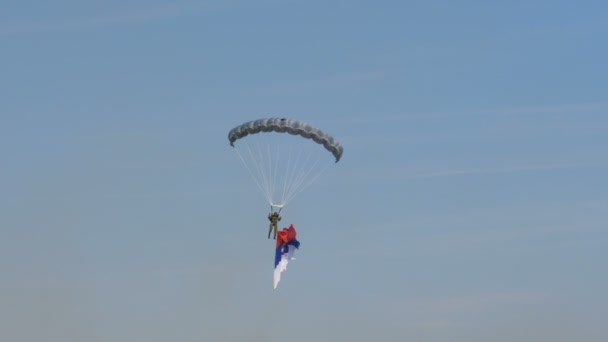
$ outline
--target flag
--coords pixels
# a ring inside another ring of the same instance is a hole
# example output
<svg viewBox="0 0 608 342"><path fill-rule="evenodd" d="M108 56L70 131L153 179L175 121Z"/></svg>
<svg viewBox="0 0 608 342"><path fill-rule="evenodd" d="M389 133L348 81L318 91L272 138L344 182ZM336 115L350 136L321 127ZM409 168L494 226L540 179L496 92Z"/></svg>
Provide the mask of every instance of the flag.
<svg viewBox="0 0 608 342"><path fill-rule="evenodd" d="M299 248L300 242L296 238L297 233L292 223L289 228L285 228L278 232L277 236L274 269L274 288L276 289L281 277L281 273L287 269L287 265L289 261L295 259L293 256L295 252L295 250Z"/></svg>

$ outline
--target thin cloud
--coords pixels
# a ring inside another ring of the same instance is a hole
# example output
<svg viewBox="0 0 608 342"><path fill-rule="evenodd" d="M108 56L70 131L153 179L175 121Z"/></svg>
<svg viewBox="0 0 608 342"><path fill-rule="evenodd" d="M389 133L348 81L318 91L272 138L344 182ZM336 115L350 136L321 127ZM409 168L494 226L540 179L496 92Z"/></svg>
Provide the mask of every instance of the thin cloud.
<svg viewBox="0 0 608 342"><path fill-rule="evenodd" d="M330 123L338 123L342 125L354 125L376 123L394 123L407 121L416 119L447 118L460 117L460 118L480 116L481 117L490 115L495 116L538 115L555 115L565 113L571 113L575 115L582 113L608 111L608 103L582 103L578 104L551 105L539 106L520 107L489 109L481 109L466 111L442 112L418 112L377 115L373 113L368 116L352 116L347 119L332 120L330 119L321 119L317 121L327 124Z"/></svg>
<svg viewBox="0 0 608 342"><path fill-rule="evenodd" d="M607 201L597 200L592 202L587 201L560 203L540 203L532 206L528 203L490 208L471 208L437 216L418 215L399 217L399 221L380 221L371 226L367 224L349 224L352 248L346 248L334 253L338 257L346 259L352 258L373 260L392 259L411 259L430 255L435 256L451 255L480 249L489 250L499 247L508 250L512 253L519 253L523 249L529 248L529 242L542 240L546 248L562 247L566 244L578 245L582 243L593 243L592 237L606 229L604 209ZM384 248L395 234L402 235L403 241L407 241L408 247L402 250ZM366 233L380 227L384 235L370 235Z"/></svg>
<svg viewBox="0 0 608 342"><path fill-rule="evenodd" d="M604 168L608 167L607 163L579 161L581 162L563 163L551 163L503 167L499 166L483 168L457 169L423 170L420 166L413 163L406 165L388 165L384 164L368 165L364 168L355 169L342 176L337 182L351 184L372 181L391 181L395 182L421 179L475 176L487 175L506 176L519 173L544 172L549 172L561 170L567 170Z"/></svg>
<svg viewBox="0 0 608 342"><path fill-rule="evenodd" d="M437 330L449 329L472 321L477 321L485 315L491 315L504 313L506 309L515 310L546 302L551 299L549 294L533 291L478 291L470 293L457 293L449 295L426 297L409 298L405 307L402 301L396 301L387 305L383 310L393 316L400 317L407 317L407 324L412 327Z"/></svg>
<svg viewBox="0 0 608 342"><path fill-rule="evenodd" d="M363 84L381 79L392 73L392 71L382 70L372 70L370 71L365 71L336 75L314 79L300 81L289 84L282 84L270 85L265 88L258 90L260 95L274 95L292 93L300 93L312 91L317 91L320 89L328 89L344 87L350 85Z"/></svg>
<svg viewBox="0 0 608 342"><path fill-rule="evenodd" d="M500 312L504 312L506 307L517 308L525 307L531 304L536 304L547 300L548 295L543 293L523 292L497 292L495 293L479 293L455 295L447 297L437 298L430 298L426 300L422 300L418 303L417 318L413 323L418 326L430 328L446 328L452 326L461 324L470 319L478 319L480 315L489 315Z"/></svg>
<svg viewBox="0 0 608 342"><path fill-rule="evenodd" d="M593 168L594 167L605 167L606 165L599 163L563 163L561 164L558 163L554 164L546 164L516 167L492 168L464 169L458 169L439 171L415 176L412 178L446 177L451 176L482 175L495 174L500 174L519 173L533 171L568 169Z"/></svg>
<svg viewBox="0 0 608 342"><path fill-rule="evenodd" d="M135 24L178 17L194 13L209 7L207 3L193 3L188 4L175 4L153 8L139 9L121 13L116 13L108 15L92 17L61 22L33 23L28 23L0 28L0 35L8 35L30 33L43 33L59 31L66 31L118 25Z"/></svg>
<svg viewBox="0 0 608 342"><path fill-rule="evenodd" d="M486 223L494 229L483 230L468 228L484 225L484 221L472 219L465 220L461 217L447 217L454 222L421 223L418 227L416 222L406 222L398 224L381 224L384 232L389 233L396 230L403 232L412 231L407 238L409 246L407 252L385 248L386 242L383 238L366 237L365 248L344 249L333 254L338 257L345 259L371 259L375 260L390 259L411 259L413 255L418 257L431 255L435 256L448 255L481 248L486 249L498 247L505 247L514 248L513 253L522 248L519 244L535 239L554 239L553 244L573 243L571 237L602 231L605 227L604 223L590 222L584 222L576 217L567 219L565 223L552 221L537 223L538 220L533 218L528 221L500 223L499 226ZM435 227L463 227L456 232L452 231L421 233L413 233L431 225ZM374 228L350 227L354 231L362 230L369 231Z"/></svg>
<svg viewBox="0 0 608 342"><path fill-rule="evenodd" d="M551 139L561 139L565 133L571 135L587 136L591 133L600 134L605 125L592 118L608 112L608 104L596 103L556 106L545 106L447 112L409 113L388 115L350 116L341 119L321 118L315 119L315 124L321 127L336 125L335 137L342 142L344 146L367 148L376 148L380 146L396 146L403 145L405 149L412 148L418 144L433 144L463 141L470 142L475 140L488 141L503 141L512 140L516 137L519 141L523 137ZM498 120L494 125L484 130L468 131L447 129L456 120L463 120L488 119L488 117ZM547 117L552 115L559 116L559 120L551 120L549 125L532 125L518 121L531 116ZM427 120L431 120L441 129L435 130L416 130L413 125L419 125ZM578 120L574 126L570 121L574 118L579 118L586 113L585 120ZM359 126L356 134L350 132L349 126ZM500 170L482 170L486 173L504 173ZM400 127L404 127L404 131L395 131ZM445 119L451 122L441 122ZM567 115L571 118L566 120Z"/></svg>
<svg viewBox="0 0 608 342"><path fill-rule="evenodd" d="M57 22L45 22L27 23L8 25L0 28L0 36L5 36L17 34L46 33L50 32L89 29L93 28L119 25L136 24L169 19L195 14L205 10L208 10L231 7L241 4L246 5L250 3L240 0L207 0L205 1L183 3L174 3L156 7L135 9L128 11L106 15L74 19ZM281 4L289 0L260 0L256 2L256 6L263 6Z"/></svg>
<svg viewBox="0 0 608 342"><path fill-rule="evenodd" d="M480 312L490 310L500 306L533 302L543 299L547 295L535 293L477 293L479 294L462 295L430 300L425 303L428 313L434 316L439 315L450 315L455 314Z"/></svg>

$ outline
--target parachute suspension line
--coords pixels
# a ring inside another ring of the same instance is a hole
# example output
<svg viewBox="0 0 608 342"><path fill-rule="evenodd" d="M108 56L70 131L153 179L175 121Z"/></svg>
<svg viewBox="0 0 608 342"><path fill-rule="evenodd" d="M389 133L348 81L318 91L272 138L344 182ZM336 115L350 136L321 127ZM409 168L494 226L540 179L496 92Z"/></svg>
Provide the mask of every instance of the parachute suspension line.
<svg viewBox="0 0 608 342"><path fill-rule="evenodd" d="M259 160L259 165L261 172L261 176L264 180L266 186L267 196L271 204L273 204L274 192L274 186L275 182L273 180L275 179L272 174L272 169L271 165L272 157L270 153L269 144L267 147L266 152L263 148L260 143L260 139L255 139L256 145L256 151L258 152ZM265 151L268 157L268 161L266 162L264 155ZM268 164L268 169L266 169L266 164Z"/></svg>
<svg viewBox="0 0 608 342"><path fill-rule="evenodd" d="M299 148L298 153L298 157L296 160L296 165L294 166L294 170L291 176L288 187L286 187L286 193L283 198L283 201L287 202L287 199L291 197L291 195L297 187L299 183L300 178L304 175L304 165L300 166L301 156L304 149L301 142ZM309 153L304 163L305 165L310 157ZM296 169L301 171L296 175Z"/></svg>
<svg viewBox="0 0 608 342"><path fill-rule="evenodd" d="M261 178L266 190L267 196L271 201L272 198L272 194L270 191L270 180L268 175L266 174L263 162L264 162L264 160L262 152L263 152L261 148L258 140L254 140L256 145L254 150L257 152L258 162L257 164L260 171L260 178Z"/></svg>
<svg viewBox="0 0 608 342"><path fill-rule="evenodd" d="M292 194L290 198L289 198L284 202L287 202L296 197L297 195L310 186L322 175L329 166L330 165L325 165L319 172L304 185L299 187L299 189ZM312 167L311 169L308 171L312 171Z"/></svg>
<svg viewBox="0 0 608 342"><path fill-rule="evenodd" d="M276 156L277 155L273 156L271 148L271 144L266 144L264 151L266 154L267 159L265 162L265 169L267 166L268 174L269 196L273 202L274 200L276 189L276 182L277 176L276 172L273 172L273 168L272 166L274 161L276 164ZM263 152L261 147L259 152Z"/></svg>
<svg viewBox="0 0 608 342"><path fill-rule="evenodd" d="M276 152L275 156L277 156L276 160L275 158L275 165L274 170L275 180L274 184L275 186L277 185L276 183L278 180L278 173L279 159L280 159L278 156L280 156L280 148L281 144L275 144L276 146ZM273 189L273 194L275 193L275 189Z"/></svg>
<svg viewBox="0 0 608 342"><path fill-rule="evenodd" d="M292 168L291 165L288 169L288 175L286 175L283 196L281 200L281 204L284 205L309 186L322 174L324 169L307 182L305 183L311 173L317 166L321 160L317 150L310 149L305 159L303 156L305 148L310 146L308 141L303 141L298 145L299 149ZM314 163L310 162L311 157L315 154L317 154L317 159Z"/></svg>
<svg viewBox="0 0 608 342"><path fill-rule="evenodd" d="M271 203L271 200L266 193L258 180L255 176L253 172L241 154L238 149L235 149L236 152L239 157L249 172L254 181L258 187L264 194L269 202Z"/></svg>
<svg viewBox="0 0 608 342"><path fill-rule="evenodd" d="M288 177L287 177L290 172L291 161L292 157L291 159L292 154L293 146L290 145L289 148L289 153L287 154L289 157L287 161L287 167L284 175L283 182L283 189L282 198L286 197L285 196L285 192L288 186Z"/></svg>
<svg viewBox="0 0 608 342"><path fill-rule="evenodd" d="M271 164L272 163L272 159L270 151L270 147L271 146L267 145L265 151L267 156L268 170L269 191L269 192L273 198L274 194L274 188L275 188L273 180L276 178L273 176Z"/></svg>
<svg viewBox="0 0 608 342"><path fill-rule="evenodd" d="M277 177L276 173L273 173L272 163L274 158L271 152L271 144L264 142L260 143L260 139L258 139L258 150L260 154L261 160L260 160L262 167L265 171L266 178L268 186L268 196L270 199L271 203L274 202L276 187L276 181Z"/></svg>
<svg viewBox="0 0 608 342"><path fill-rule="evenodd" d="M322 169L313 177L309 179L309 176L313 170L315 170L317 166L321 160L319 155L314 163L308 163L308 161L313 154L311 151L306 158L306 164L310 166L306 168L303 167L301 172L290 188L290 190L287 196L284 200L285 203L289 202L305 189L312 185L327 168L330 165L327 165ZM308 178L308 182L304 182L307 180Z"/></svg>
<svg viewBox="0 0 608 342"><path fill-rule="evenodd" d="M255 147L253 148L253 152L255 152L255 161L260 171L260 177L261 181L264 185L264 188L266 192L266 195L269 201L272 201L271 183L271 179L265 167L263 150L258 140L253 140L250 142L255 143Z"/></svg>
<svg viewBox="0 0 608 342"><path fill-rule="evenodd" d="M264 183L264 179L262 170L260 168L260 163L258 163L254 153L248 141L245 144L249 153L249 156L252 166L256 167L255 168L256 174L255 178L257 183L260 184L260 188L267 199L269 201L271 200L268 193L266 184Z"/></svg>
<svg viewBox="0 0 608 342"><path fill-rule="evenodd" d="M292 175L295 171L297 166L297 161L299 156L297 154L293 159L294 153L294 146L290 145L290 153L287 155L289 156L287 168L285 172L284 179L283 194L282 192L281 202L285 202L282 200L286 197L286 193L288 189L292 183ZM293 160L293 165L292 162L292 158Z"/></svg>
<svg viewBox="0 0 608 342"><path fill-rule="evenodd" d="M259 139L252 139L251 144L248 142L244 142L247 147L252 164L254 165L257 172L257 176L256 181L260 184L260 188L264 194L269 204L273 205L272 176L270 167L268 171L267 169L266 171L263 150L260 145ZM271 159L270 155L268 159Z"/></svg>
<svg viewBox="0 0 608 342"><path fill-rule="evenodd" d="M273 196L273 192L274 186L272 172L272 168L270 167L271 163L271 159L269 147L267 144L267 149L262 149L262 147L259 148L260 155L265 152L268 158L268 159L267 163L262 156L261 160L264 164L263 169L268 171L267 176L268 185L268 189L271 199ZM266 164L268 164L268 168L266 170Z"/></svg>
<svg viewBox="0 0 608 342"><path fill-rule="evenodd" d="M268 172L266 172L266 163L264 159L264 152L266 152L260 145L260 140L256 141L258 154L260 157L260 168L263 172L264 178L264 180L266 183L268 194L268 198L269 196L272 200L273 195L272 190L273 186L272 185L272 175L270 172L271 168L268 168Z"/></svg>
<svg viewBox="0 0 608 342"><path fill-rule="evenodd" d="M286 177L287 183L283 190L284 190L282 199L281 200L282 204L286 204L290 195L297 186L297 181L301 176L304 170L303 165L299 165L302 163L302 155L304 151L304 146L311 146L303 143L309 143L309 141L299 142L297 146L297 153L294 159L293 167L290 171L288 168L289 178Z"/></svg>

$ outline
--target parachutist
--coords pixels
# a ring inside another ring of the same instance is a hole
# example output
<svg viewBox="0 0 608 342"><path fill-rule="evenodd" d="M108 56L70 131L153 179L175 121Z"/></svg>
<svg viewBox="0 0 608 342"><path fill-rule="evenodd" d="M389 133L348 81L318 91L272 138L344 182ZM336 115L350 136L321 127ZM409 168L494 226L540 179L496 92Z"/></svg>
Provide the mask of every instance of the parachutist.
<svg viewBox="0 0 608 342"><path fill-rule="evenodd" d="M273 239L277 240L276 239L277 232L278 228L278 223L281 219L281 216L277 213L279 212L272 212L268 214L268 218L270 222L268 234L268 239L270 239L270 235L274 228L274 235Z"/></svg>

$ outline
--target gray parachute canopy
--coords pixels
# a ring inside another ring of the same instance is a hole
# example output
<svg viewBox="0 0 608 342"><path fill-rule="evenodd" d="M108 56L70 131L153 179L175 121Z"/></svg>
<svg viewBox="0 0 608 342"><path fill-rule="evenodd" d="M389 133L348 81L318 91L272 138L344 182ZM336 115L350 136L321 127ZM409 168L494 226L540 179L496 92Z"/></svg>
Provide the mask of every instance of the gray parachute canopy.
<svg viewBox="0 0 608 342"><path fill-rule="evenodd" d="M298 135L308 139L312 139L316 143L321 144L330 152L334 155L337 164L341 157L343 152L341 144L328 134L317 128L301 121L285 118L266 118L247 122L236 127L231 130L228 135L230 145L234 147L234 142L239 139L251 134L256 134L262 132L275 132L282 133L286 132L293 135Z"/></svg>

